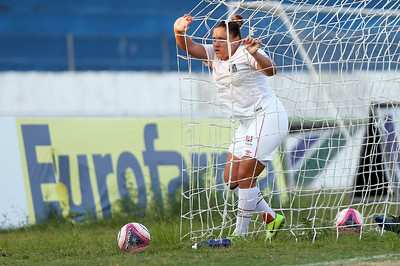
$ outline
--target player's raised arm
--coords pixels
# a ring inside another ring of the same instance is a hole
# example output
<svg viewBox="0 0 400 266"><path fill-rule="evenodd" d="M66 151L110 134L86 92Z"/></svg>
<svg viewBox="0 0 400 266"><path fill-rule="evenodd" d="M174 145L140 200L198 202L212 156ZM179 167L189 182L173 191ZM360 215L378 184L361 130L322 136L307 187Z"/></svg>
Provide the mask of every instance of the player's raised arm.
<svg viewBox="0 0 400 266"><path fill-rule="evenodd" d="M272 59L267 56L264 55L259 53L258 50L261 44L261 41L258 41L251 37L246 37L243 41L243 43L247 50L254 58L257 62L258 64L257 68L265 75L267 76L271 76L275 75L277 71L276 66Z"/></svg>
<svg viewBox="0 0 400 266"><path fill-rule="evenodd" d="M174 30L176 41L179 47L184 51L196 58L203 59L207 59L207 55L204 47L200 44L195 42L188 36L185 33L189 28L190 23L193 21L191 16L187 14L184 15L184 16L177 19L174 24Z"/></svg>

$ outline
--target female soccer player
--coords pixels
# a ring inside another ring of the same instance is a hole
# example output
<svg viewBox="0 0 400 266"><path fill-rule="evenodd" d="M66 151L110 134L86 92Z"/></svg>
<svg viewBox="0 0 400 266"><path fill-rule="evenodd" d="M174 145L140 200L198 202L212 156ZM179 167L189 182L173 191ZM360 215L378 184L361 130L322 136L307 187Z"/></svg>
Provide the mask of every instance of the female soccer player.
<svg viewBox="0 0 400 266"><path fill-rule="evenodd" d="M283 226L285 217L274 212L263 198L259 189L256 185L256 180L270 160L272 160L276 151L286 136L288 129L288 119L284 108L272 89L267 83L267 76L272 76L276 74L276 65L268 55L260 48L261 42L249 37L242 39L241 35L242 17L238 15L234 16L230 22L223 21L213 29L213 45L205 45L197 43L185 34L193 20L191 16L187 14L175 20L174 27L176 42L183 51L196 58L201 59L213 69L213 78L216 88L216 93L221 105L222 110L231 120L240 122L230 146L224 173L224 179L227 184L239 197L236 227L230 239L234 241L242 239L246 236L248 225L255 210L262 216L267 225L266 239L271 240L276 234L278 229Z"/></svg>

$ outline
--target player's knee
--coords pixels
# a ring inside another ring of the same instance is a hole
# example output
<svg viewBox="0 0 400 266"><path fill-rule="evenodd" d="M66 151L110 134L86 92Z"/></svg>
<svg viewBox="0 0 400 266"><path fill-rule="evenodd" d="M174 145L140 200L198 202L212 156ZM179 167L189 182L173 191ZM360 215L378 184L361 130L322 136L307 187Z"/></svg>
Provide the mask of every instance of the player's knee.
<svg viewBox="0 0 400 266"><path fill-rule="evenodd" d="M238 174L238 179L239 183L238 183L240 188L247 188L254 187L255 182L256 184L257 176L254 176L254 171L247 171L247 169L239 169Z"/></svg>
<svg viewBox="0 0 400 266"><path fill-rule="evenodd" d="M238 173L238 178L236 179L241 180L245 180L255 178L254 173L254 171L249 171L248 169L244 168L239 168Z"/></svg>
<svg viewBox="0 0 400 266"><path fill-rule="evenodd" d="M237 176L234 172L226 171L224 173L224 180L227 185L231 187L238 185L237 180Z"/></svg>
<svg viewBox="0 0 400 266"><path fill-rule="evenodd" d="M239 187L240 189L244 189L251 188L256 186L256 178L245 178L247 179L243 179L238 182Z"/></svg>

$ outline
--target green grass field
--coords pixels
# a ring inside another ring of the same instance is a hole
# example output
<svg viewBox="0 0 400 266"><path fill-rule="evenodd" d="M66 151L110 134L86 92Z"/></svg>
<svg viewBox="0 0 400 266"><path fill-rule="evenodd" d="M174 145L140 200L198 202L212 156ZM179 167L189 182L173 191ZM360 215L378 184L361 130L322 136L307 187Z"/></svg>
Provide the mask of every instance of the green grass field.
<svg viewBox="0 0 400 266"><path fill-rule="evenodd" d="M131 220L126 218L89 222L81 224L72 224L62 220L55 219L46 224L10 231L0 231L0 264L47 265L72 264L107 265L139 264L143 265L166 264L171 265L184 264L241 265L245 264L264 265L268 263L273 265L282 264L290 265L297 264L324 264L331 262L338 264L356 263L361 264L367 263L374 264L381 261L385 263L400 263L400 237L392 232L386 232L382 235L377 231L369 231L364 233L361 240L358 234L342 234L337 240L335 231L324 230L313 243L306 235L296 241L287 230L278 235L274 242L264 242L262 238L249 240L229 248L215 249L205 248L194 250L190 247L192 243L180 243L179 236L180 228L179 219L174 217L162 219L156 217L139 219L135 221L145 224L150 231L152 239L151 245L145 252L138 254L127 254L119 250L116 238L120 227Z"/></svg>

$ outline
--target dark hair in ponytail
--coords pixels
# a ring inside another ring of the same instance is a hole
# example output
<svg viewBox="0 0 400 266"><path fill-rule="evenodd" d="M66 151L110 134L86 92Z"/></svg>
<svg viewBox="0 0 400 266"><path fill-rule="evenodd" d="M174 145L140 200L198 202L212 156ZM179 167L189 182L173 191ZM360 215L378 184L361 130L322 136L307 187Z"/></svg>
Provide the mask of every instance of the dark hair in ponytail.
<svg viewBox="0 0 400 266"><path fill-rule="evenodd" d="M241 28L243 24L242 17L241 15L235 15L232 19L232 21L228 22L228 31L231 36L235 37L239 37L240 40L241 38ZM221 27L225 29L226 31L227 27L226 23L225 21L221 21L216 27L216 28Z"/></svg>

